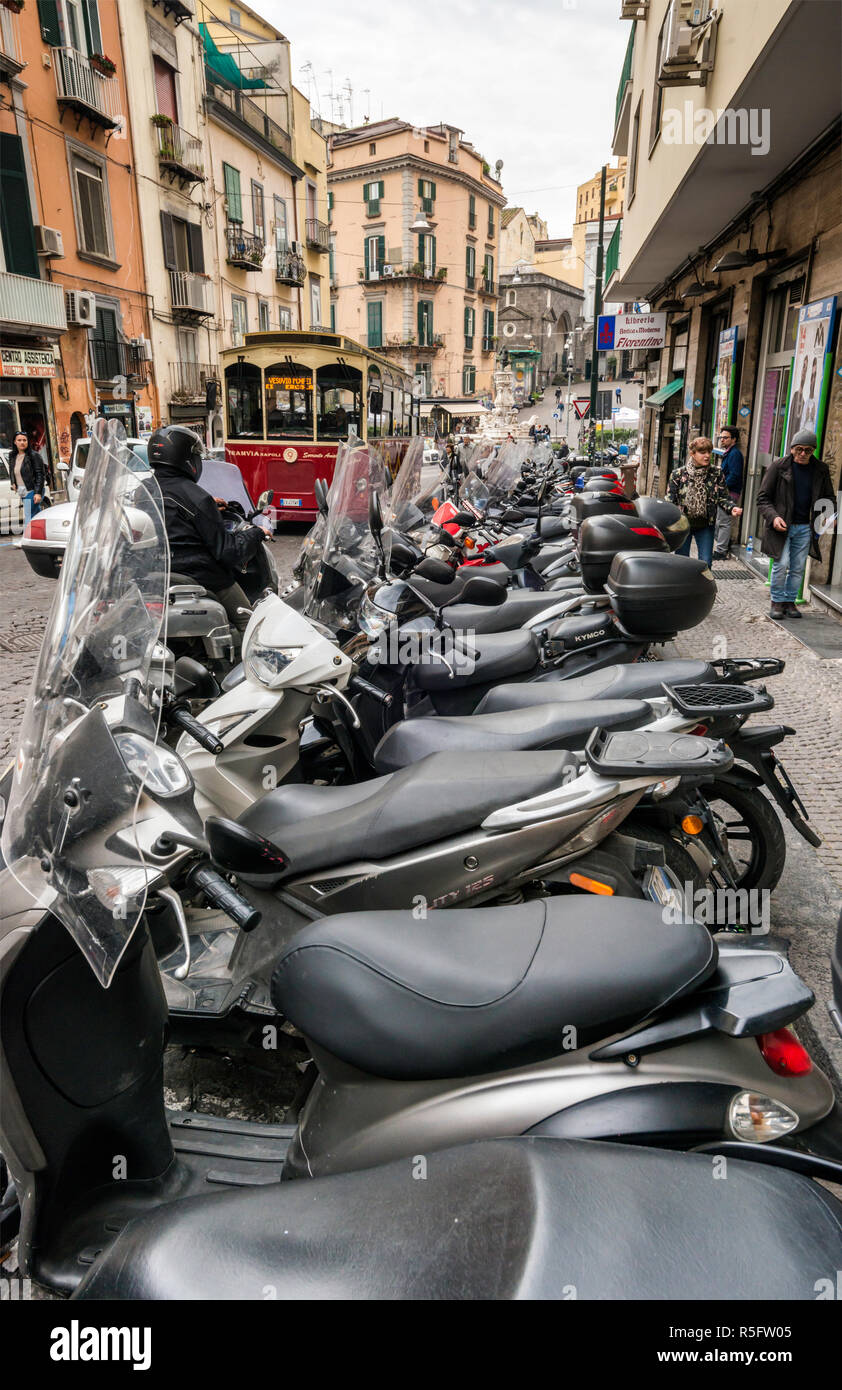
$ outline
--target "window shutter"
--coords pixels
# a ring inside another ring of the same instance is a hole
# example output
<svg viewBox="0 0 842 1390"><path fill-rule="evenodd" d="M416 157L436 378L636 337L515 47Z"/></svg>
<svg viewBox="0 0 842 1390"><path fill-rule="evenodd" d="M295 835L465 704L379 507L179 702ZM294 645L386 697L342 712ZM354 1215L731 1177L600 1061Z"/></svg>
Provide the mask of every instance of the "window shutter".
<svg viewBox="0 0 842 1390"><path fill-rule="evenodd" d="M369 277L370 272L369 257L369 240L366 238L364 242L364 274L366 281Z"/></svg>
<svg viewBox="0 0 842 1390"><path fill-rule="evenodd" d="M225 195L228 205L228 220L242 223L242 209L239 170L225 163L223 166L225 186Z"/></svg>
<svg viewBox="0 0 842 1390"><path fill-rule="evenodd" d="M465 337L470 336L469 322L469 318L470 310L466 307L464 311L464 327Z"/></svg>
<svg viewBox="0 0 842 1390"><path fill-rule="evenodd" d="M418 261L423 265L425 257L425 253L424 234L419 234L418 239Z"/></svg>
<svg viewBox="0 0 842 1390"><path fill-rule="evenodd" d="M370 190L371 184L365 183L362 190L363 199L366 203L370 201Z"/></svg>
<svg viewBox="0 0 842 1390"><path fill-rule="evenodd" d="M425 316L424 313L424 305L423 301L419 301L417 307L417 331L419 344L423 344L425 340L424 333Z"/></svg>
<svg viewBox="0 0 842 1390"><path fill-rule="evenodd" d="M436 270L436 236L430 236L431 250L431 268L434 273Z"/></svg>
<svg viewBox="0 0 842 1390"><path fill-rule="evenodd" d="M197 273L203 273L205 268L202 233L200 224L188 223L189 250L191 265L191 270Z"/></svg>
<svg viewBox="0 0 842 1390"><path fill-rule="evenodd" d="M171 214L161 211L161 219L164 263L167 269L172 270L178 269L176 258L175 244L173 228L173 220Z"/></svg>
<svg viewBox="0 0 842 1390"><path fill-rule="evenodd" d="M21 140L18 136L0 132L0 229L5 256L5 265L8 272L35 277L40 277L40 268L35 245L33 227Z"/></svg>
<svg viewBox="0 0 842 1390"><path fill-rule="evenodd" d="M39 21L43 38L45 42L52 46L60 46L62 41L58 15L58 7L57 0L38 0L38 9Z"/></svg>
<svg viewBox="0 0 842 1390"><path fill-rule="evenodd" d="M378 236L377 241L377 248L378 270L382 270L382 268L385 263L385 236Z"/></svg>
<svg viewBox="0 0 842 1390"><path fill-rule="evenodd" d="M103 53L102 43L97 4L97 0L82 0L85 30L89 48L89 53Z"/></svg>
<svg viewBox="0 0 842 1390"><path fill-rule="evenodd" d="M428 196L430 197L433 202L436 198L436 185L434 181L429 181L429 187L430 191Z"/></svg>

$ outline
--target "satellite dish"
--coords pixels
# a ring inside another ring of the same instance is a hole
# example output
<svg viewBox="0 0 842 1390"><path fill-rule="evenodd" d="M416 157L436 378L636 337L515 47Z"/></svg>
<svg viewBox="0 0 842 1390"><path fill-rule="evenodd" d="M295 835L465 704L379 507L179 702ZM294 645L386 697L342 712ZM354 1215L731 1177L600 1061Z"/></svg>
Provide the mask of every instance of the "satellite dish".
<svg viewBox="0 0 842 1390"><path fill-rule="evenodd" d="M498 159L495 164L495 170L499 181L499 176L503 168L503 161Z"/></svg>

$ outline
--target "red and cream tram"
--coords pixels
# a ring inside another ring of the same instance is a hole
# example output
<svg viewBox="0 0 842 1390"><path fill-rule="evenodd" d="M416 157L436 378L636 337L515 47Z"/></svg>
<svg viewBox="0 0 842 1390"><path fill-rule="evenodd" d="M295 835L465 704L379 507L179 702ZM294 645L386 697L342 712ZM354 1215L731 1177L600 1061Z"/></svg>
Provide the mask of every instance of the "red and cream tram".
<svg viewBox="0 0 842 1390"><path fill-rule="evenodd" d="M313 520L317 513L314 489L315 477L332 479L338 446L354 430L362 439L378 442L392 471L398 466L409 438L419 433L419 403L412 393L412 377L386 358L346 337L328 332L281 331L246 334L244 345L221 352L226 459L238 465L253 498L272 488L278 520Z"/></svg>

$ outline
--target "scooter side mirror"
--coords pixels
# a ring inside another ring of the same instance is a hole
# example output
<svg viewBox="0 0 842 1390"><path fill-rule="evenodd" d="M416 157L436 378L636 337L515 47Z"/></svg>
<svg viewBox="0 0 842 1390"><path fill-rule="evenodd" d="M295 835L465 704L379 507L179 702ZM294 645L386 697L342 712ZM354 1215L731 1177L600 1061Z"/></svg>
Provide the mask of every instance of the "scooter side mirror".
<svg viewBox="0 0 842 1390"><path fill-rule="evenodd" d="M383 519L379 493L377 489L372 489L369 496L369 526L374 539L379 542L382 534L383 526Z"/></svg>
<svg viewBox="0 0 842 1390"><path fill-rule="evenodd" d="M174 667L174 689L177 697L188 696L192 699L216 699L220 693L220 687L212 673L199 662L187 656L180 656L176 661Z"/></svg>
<svg viewBox="0 0 842 1390"><path fill-rule="evenodd" d="M469 579L464 583L459 594L442 605L443 610L455 604L464 604L494 607L498 606L506 600L506 589L496 581L487 577L477 576Z"/></svg>
<svg viewBox="0 0 842 1390"><path fill-rule="evenodd" d="M287 861L279 848L263 837L234 821L223 817L209 816L205 823L205 834L213 863L225 872L245 876L254 881L274 882L280 878L287 866Z"/></svg>
<svg viewBox="0 0 842 1390"><path fill-rule="evenodd" d="M466 511L457 511L449 520L450 524L455 524L461 527L471 527L477 525L477 517Z"/></svg>

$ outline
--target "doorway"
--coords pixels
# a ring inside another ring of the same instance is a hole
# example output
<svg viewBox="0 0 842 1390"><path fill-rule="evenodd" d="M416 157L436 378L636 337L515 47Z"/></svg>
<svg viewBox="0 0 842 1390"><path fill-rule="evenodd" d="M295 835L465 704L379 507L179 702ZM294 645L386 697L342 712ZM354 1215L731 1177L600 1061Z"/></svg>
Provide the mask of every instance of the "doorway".
<svg viewBox="0 0 842 1390"><path fill-rule="evenodd" d="M780 456L789 394L791 369L795 351L798 315L804 296L806 283L803 267L796 267L776 277L770 284L765 313L752 416L753 424L748 456L741 541L744 545L749 537L757 538L761 528L757 498L765 471L773 459Z"/></svg>

